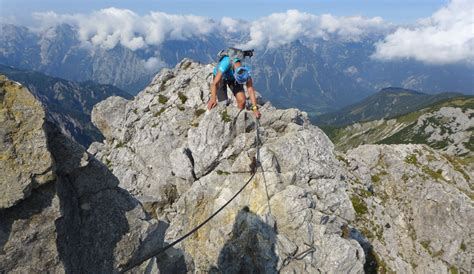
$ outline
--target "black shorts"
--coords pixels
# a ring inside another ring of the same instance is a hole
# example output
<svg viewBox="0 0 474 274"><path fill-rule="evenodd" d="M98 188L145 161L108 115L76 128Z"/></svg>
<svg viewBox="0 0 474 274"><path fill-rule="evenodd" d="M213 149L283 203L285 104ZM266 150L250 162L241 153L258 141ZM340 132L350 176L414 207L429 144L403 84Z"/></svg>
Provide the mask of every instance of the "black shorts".
<svg viewBox="0 0 474 274"><path fill-rule="evenodd" d="M217 91L217 98L219 102L223 101L228 100L227 91L227 86L230 88L234 95L234 97L237 93L242 92L244 92L244 89L243 84L239 84L234 80L229 80L221 79L218 86Z"/></svg>

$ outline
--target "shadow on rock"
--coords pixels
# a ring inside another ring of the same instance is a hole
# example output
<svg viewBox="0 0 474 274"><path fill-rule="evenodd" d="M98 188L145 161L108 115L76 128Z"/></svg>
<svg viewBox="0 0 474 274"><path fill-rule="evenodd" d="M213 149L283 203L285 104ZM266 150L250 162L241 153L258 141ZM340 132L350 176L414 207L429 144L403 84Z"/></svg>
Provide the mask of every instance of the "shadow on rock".
<svg viewBox="0 0 474 274"><path fill-rule="evenodd" d="M48 148L53 157L56 179L32 190L31 195L14 206L0 210L0 273L115 273L119 265L140 262L156 249L161 248L167 224L153 220L143 209L140 203L125 190L118 187L119 181L105 165L91 156L79 145L63 135L55 125L47 123L45 129L47 133Z"/></svg>
<svg viewBox="0 0 474 274"><path fill-rule="evenodd" d="M40 221L43 222L53 222L59 216L59 212L50 209L55 195L54 184L46 184L33 190L30 196L16 205L9 208L0 210L0 274L7 270L12 269L18 264L25 261L25 254L20 250L13 250L15 246L23 245L32 252L39 249L27 244L32 240L36 240L42 244L47 245L52 242L54 243L54 235L50 236L48 228L36 227L35 223Z"/></svg>
<svg viewBox="0 0 474 274"><path fill-rule="evenodd" d="M181 274L192 273L194 272L194 268L192 264L192 259L188 258L184 252L180 249L174 248L170 248L163 254L157 257L157 263L160 273L168 273Z"/></svg>
<svg viewBox="0 0 474 274"><path fill-rule="evenodd" d="M368 274L374 274L379 273L378 268L379 270L379 259L373 248L373 246L367 238L358 230L354 228L348 228L349 232L348 235L350 239L354 239L355 240L360 244L364 251L366 260L364 266L364 272Z"/></svg>
<svg viewBox="0 0 474 274"><path fill-rule="evenodd" d="M57 239L56 243L60 257L68 273L111 273L116 271L118 264L126 263L130 257L138 259L137 253L147 252L142 247L146 245L147 249L162 246L164 230L159 233L163 235L156 235L159 231L147 223L149 217L141 208L140 203L125 190L118 187L119 181L106 166L86 153L83 148L60 133L58 129L51 125L48 131L49 146L57 166L58 179L56 183L57 192L63 217L56 221ZM147 241L142 241L142 237Z"/></svg>
<svg viewBox="0 0 474 274"><path fill-rule="evenodd" d="M218 265L209 270L210 273L278 273L277 268L278 258L275 252L276 234L275 230L267 224L258 216L246 207L239 211L234 224L231 237L220 252L218 259Z"/></svg>

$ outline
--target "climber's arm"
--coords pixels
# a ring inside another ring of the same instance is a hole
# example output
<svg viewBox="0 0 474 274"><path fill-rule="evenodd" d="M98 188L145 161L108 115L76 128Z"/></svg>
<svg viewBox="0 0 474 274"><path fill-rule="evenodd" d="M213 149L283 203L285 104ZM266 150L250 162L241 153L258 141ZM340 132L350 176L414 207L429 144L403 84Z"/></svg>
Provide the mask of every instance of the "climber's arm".
<svg viewBox="0 0 474 274"><path fill-rule="evenodd" d="M220 71L218 71L216 75L214 77L212 83L211 81L210 90L211 94L210 99L208 103L208 109L210 109L214 108L217 104L217 90L220 80L221 82L222 76L222 72Z"/></svg>
<svg viewBox="0 0 474 274"><path fill-rule="evenodd" d="M252 110L253 110L256 117L259 118L260 118L261 114L258 109L257 104L257 102L254 88L252 78L250 78L247 82L246 84L248 93L252 104Z"/></svg>

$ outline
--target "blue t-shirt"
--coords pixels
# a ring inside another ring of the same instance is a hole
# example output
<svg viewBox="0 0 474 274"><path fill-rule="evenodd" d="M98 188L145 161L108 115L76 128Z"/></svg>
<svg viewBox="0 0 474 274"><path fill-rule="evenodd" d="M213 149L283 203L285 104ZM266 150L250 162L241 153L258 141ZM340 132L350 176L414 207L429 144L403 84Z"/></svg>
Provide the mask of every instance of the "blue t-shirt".
<svg viewBox="0 0 474 274"><path fill-rule="evenodd" d="M223 79L228 80L234 80L234 76L233 75L234 71L233 69L233 65L229 56L224 56L219 63L214 69L214 77L217 73L217 71L220 71L222 73L223 77Z"/></svg>

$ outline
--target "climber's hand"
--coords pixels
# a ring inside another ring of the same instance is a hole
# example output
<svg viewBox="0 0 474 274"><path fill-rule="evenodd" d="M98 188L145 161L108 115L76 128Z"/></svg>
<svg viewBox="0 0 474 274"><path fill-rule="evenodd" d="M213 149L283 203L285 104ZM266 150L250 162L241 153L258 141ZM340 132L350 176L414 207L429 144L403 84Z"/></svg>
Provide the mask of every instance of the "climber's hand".
<svg viewBox="0 0 474 274"><path fill-rule="evenodd" d="M253 112L256 118L259 119L260 119L261 115L262 114L258 111L260 110L254 110Z"/></svg>
<svg viewBox="0 0 474 274"><path fill-rule="evenodd" d="M208 102L207 106L209 110L215 107L216 105L217 107L217 101L215 97L211 97L209 101Z"/></svg>

